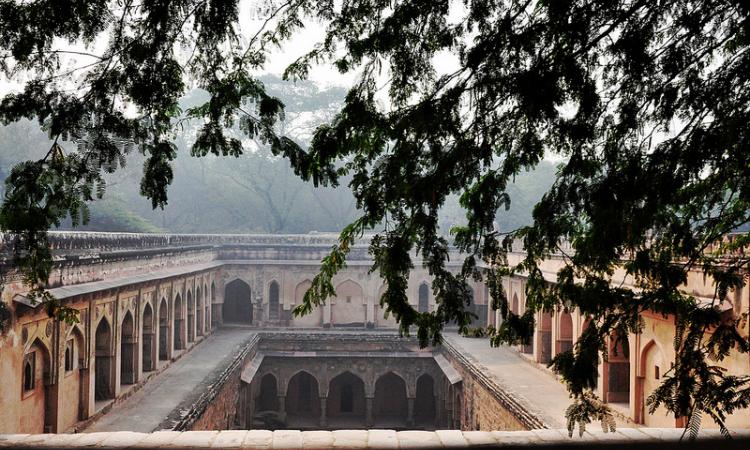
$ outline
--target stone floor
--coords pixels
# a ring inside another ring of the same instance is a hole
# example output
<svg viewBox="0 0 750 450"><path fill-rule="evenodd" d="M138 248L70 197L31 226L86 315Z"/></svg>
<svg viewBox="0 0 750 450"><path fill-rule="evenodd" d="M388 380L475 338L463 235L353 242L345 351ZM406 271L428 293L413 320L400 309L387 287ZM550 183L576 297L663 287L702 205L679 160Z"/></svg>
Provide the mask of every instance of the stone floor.
<svg viewBox="0 0 750 450"><path fill-rule="evenodd" d="M509 347L505 346L494 348L489 345L489 340L485 338L472 338L462 337L454 332L446 332L444 336L453 346L463 350L464 354L471 357L474 361L487 369L486 373L491 374L504 389L524 398L526 404L536 409L535 413L551 428L561 428L566 427L565 410L572 403L564 384L550 371L544 367L526 359L517 352ZM617 423L622 426L633 427L633 423L617 418Z"/></svg>
<svg viewBox="0 0 750 450"><path fill-rule="evenodd" d="M114 407L85 430L86 432L121 431L135 431L146 432L155 431L167 417L216 367L218 363L237 351L240 344L247 340L251 331L246 328L220 328L193 349L146 383L141 389Z"/></svg>

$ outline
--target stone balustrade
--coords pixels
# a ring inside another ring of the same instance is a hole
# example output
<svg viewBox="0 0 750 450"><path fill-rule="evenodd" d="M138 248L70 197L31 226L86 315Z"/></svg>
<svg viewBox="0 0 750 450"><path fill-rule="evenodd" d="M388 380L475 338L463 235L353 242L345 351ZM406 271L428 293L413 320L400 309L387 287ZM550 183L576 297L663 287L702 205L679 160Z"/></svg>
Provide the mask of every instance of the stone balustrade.
<svg viewBox="0 0 750 450"><path fill-rule="evenodd" d="M393 449L491 447L519 448L528 446L554 448L578 447L582 445L588 448L608 447L617 448L629 447L669 449L678 447L711 448L721 445L722 449L747 448L750 430L732 430L733 440L723 440L717 430L702 430L696 443L679 442L683 433L682 429L642 428L622 428L614 432L604 433L598 428L569 438L566 430L501 431L461 431L455 430L419 431L366 430L314 431L282 430L273 431L263 430L185 431L159 431L151 433L142 433L125 431L70 434L29 434L0 435L0 448L81 448L88 447L117 449L128 448L168 448L172 449L193 448L280 449Z"/></svg>

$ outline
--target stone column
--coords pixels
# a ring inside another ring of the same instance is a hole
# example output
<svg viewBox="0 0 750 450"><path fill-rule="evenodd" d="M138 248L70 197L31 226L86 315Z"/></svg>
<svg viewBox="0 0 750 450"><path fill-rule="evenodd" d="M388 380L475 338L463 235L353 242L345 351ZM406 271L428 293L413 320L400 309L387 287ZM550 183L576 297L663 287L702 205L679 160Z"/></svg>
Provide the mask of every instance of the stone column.
<svg viewBox="0 0 750 450"><path fill-rule="evenodd" d="M366 426L368 427L372 427L373 425L373 406L374 398L372 397L366 397Z"/></svg>
<svg viewBox="0 0 750 450"><path fill-rule="evenodd" d="M279 413L284 414L285 412L285 402L286 396L284 395L278 395L278 409Z"/></svg>
<svg viewBox="0 0 750 450"><path fill-rule="evenodd" d="M331 310L331 299L328 299L323 307L323 327L326 328L330 328L331 326L331 315L332 317Z"/></svg>
<svg viewBox="0 0 750 450"><path fill-rule="evenodd" d="M407 426L412 427L414 424L414 412L415 398L411 397L407 398L408 405L407 422Z"/></svg>
<svg viewBox="0 0 750 450"><path fill-rule="evenodd" d="M322 428L326 428L327 426L327 398L326 396L322 396L321 398L320 396L320 406L321 410L320 417L320 427Z"/></svg>

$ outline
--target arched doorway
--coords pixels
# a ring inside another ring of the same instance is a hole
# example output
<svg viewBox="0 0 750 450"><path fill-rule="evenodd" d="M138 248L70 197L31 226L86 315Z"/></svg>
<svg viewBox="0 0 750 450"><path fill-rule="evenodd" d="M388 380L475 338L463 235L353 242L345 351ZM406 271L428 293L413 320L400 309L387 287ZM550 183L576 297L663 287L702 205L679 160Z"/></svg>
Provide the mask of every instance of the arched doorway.
<svg viewBox="0 0 750 450"><path fill-rule="evenodd" d="M216 293L215 284L212 280L210 288L210 297L207 302L206 308L207 308L206 316L207 324L207 329L212 329L215 323L219 323L221 319L220 312L221 312L220 308L224 305L214 304L216 297Z"/></svg>
<svg viewBox="0 0 750 450"><path fill-rule="evenodd" d="M557 343L556 353L561 353L572 349L573 345L573 327L571 314L567 311L563 311L560 315L559 324L559 333Z"/></svg>
<svg viewBox="0 0 750 450"><path fill-rule="evenodd" d="M365 397L364 382L358 377L350 372L344 372L331 380L329 386L329 392L327 402L327 414L329 426L334 428L359 427L365 427Z"/></svg>
<svg viewBox="0 0 750 450"><path fill-rule="evenodd" d="M661 378L665 371L665 359L662 351L652 340L644 347L640 361L639 385L640 385L638 399L641 417L640 422L649 427L656 427L671 428L676 426L676 420L663 405L659 406L653 414L649 414L646 399L662 382Z"/></svg>
<svg viewBox="0 0 750 450"><path fill-rule="evenodd" d="M539 346L538 353L538 362L545 364L549 363L552 358L552 351L553 347L552 338L552 313L541 311L541 320L539 325L538 342Z"/></svg>
<svg viewBox="0 0 750 450"><path fill-rule="evenodd" d="M518 297L516 293L514 293L513 296L511 306L511 312L516 315L519 315L519 302Z"/></svg>
<svg viewBox="0 0 750 450"><path fill-rule="evenodd" d="M136 350L135 327L133 317L129 310L125 315L121 326L120 347L120 384L131 384L135 383L136 373L136 363L137 359Z"/></svg>
<svg viewBox="0 0 750 450"><path fill-rule="evenodd" d="M32 415L32 420L23 420L19 432L30 433L48 433L55 432L52 414L53 408L49 391L48 381L51 357L46 345L37 338L24 355L22 379L23 389L22 399L29 400L31 407L26 414Z"/></svg>
<svg viewBox="0 0 750 450"><path fill-rule="evenodd" d="M184 316L182 300L180 294L178 293L174 302L174 310L173 315L174 319L173 324L173 347L176 351L185 348L183 337L184 337Z"/></svg>
<svg viewBox="0 0 750 450"><path fill-rule="evenodd" d="M627 336L622 339L616 339L614 336L610 338L608 360L604 364L604 383L606 391L605 400L610 403L619 403L625 405L629 404L630 394L630 374L629 341Z"/></svg>
<svg viewBox="0 0 750 450"><path fill-rule="evenodd" d="M150 303L146 303L143 313L142 318L142 370L146 372L155 370L154 363L153 346L154 348L154 325L153 321L154 317L153 311Z"/></svg>
<svg viewBox="0 0 750 450"><path fill-rule="evenodd" d="M204 302L201 288L198 285L196 288L196 321L197 335L201 337L204 333Z"/></svg>
<svg viewBox="0 0 750 450"><path fill-rule="evenodd" d="M436 405L434 389L434 380L429 374L423 374L417 379L415 405L414 408L414 415L415 425L425 428L433 428L435 425L436 411Z"/></svg>
<svg viewBox="0 0 750 450"><path fill-rule="evenodd" d="M253 312L251 292L249 285L240 279L228 283L225 287L225 293L224 302L222 308L222 317L224 323L236 323L251 324L253 321Z"/></svg>
<svg viewBox="0 0 750 450"><path fill-rule="evenodd" d="M64 375L59 376L60 391L65 392L66 400L58 412L58 430L65 430L72 426L78 421L85 418L84 409L86 405L87 378L83 369L86 352L85 342L81 329L77 326L73 326L66 339L64 353Z"/></svg>
<svg viewBox="0 0 750 450"><path fill-rule="evenodd" d="M375 392L373 409L374 417L374 425L377 427L403 427L407 426L408 406L405 380L391 371L377 379L375 386Z"/></svg>
<svg viewBox="0 0 750 450"><path fill-rule="evenodd" d="M162 298L159 307L159 360L167 360L169 357L169 327L168 304L165 298Z"/></svg>
<svg viewBox="0 0 750 450"><path fill-rule="evenodd" d="M187 339L188 343L194 342L195 338L195 303L191 291L188 290L186 295L187 301Z"/></svg>
<svg viewBox="0 0 750 450"><path fill-rule="evenodd" d="M426 282L419 285L418 294L418 312L424 313L429 311L429 288Z"/></svg>
<svg viewBox="0 0 750 450"><path fill-rule="evenodd" d="M362 288L359 284L352 280L346 280L335 287L336 297L331 302L331 325L338 327L364 327L366 320L366 307Z"/></svg>
<svg viewBox="0 0 750 450"><path fill-rule="evenodd" d="M278 320L280 316L279 311L279 286L276 281L272 281L269 286L269 301L268 305L269 309L268 314L269 320L273 321Z"/></svg>
<svg viewBox="0 0 750 450"><path fill-rule="evenodd" d="M311 312L302 316L292 318L292 324L296 327L320 327L323 323L323 308L319 306L314 306ZM309 279L298 283L295 289L294 304L299 305L303 303L305 294L312 285L311 281Z"/></svg>
<svg viewBox="0 0 750 450"><path fill-rule="evenodd" d="M300 371L290 379L286 393L285 410L288 416L287 422L288 426L293 427L315 428L319 425L320 411L321 413L318 382L312 375L305 371Z"/></svg>
<svg viewBox="0 0 750 450"><path fill-rule="evenodd" d="M275 376L271 374L265 374L261 380L260 392L256 400L256 405L255 412L270 411L278 411L279 409L277 383Z"/></svg>
<svg viewBox="0 0 750 450"><path fill-rule="evenodd" d="M114 397L112 378L112 330L106 318L102 318L97 326L95 334L95 400L100 401L110 399Z"/></svg>

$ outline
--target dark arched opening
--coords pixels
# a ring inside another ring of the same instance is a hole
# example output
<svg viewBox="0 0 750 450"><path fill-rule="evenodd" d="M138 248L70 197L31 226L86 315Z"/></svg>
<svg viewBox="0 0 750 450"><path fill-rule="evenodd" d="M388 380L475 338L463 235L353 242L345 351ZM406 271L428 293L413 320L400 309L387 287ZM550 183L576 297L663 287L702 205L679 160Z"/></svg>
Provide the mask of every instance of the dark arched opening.
<svg viewBox="0 0 750 450"><path fill-rule="evenodd" d="M261 379L260 392L256 401L256 412L269 411L278 411L279 407L277 389L277 381L273 374L267 374Z"/></svg>
<svg viewBox="0 0 750 450"><path fill-rule="evenodd" d="M187 341L190 343L194 342L195 338L195 303L191 291L188 291L186 295L187 299Z"/></svg>
<svg viewBox="0 0 750 450"><path fill-rule="evenodd" d="M167 360L169 356L168 346L169 330L168 305L166 299L162 298L159 307L159 360Z"/></svg>
<svg viewBox="0 0 750 450"><path fill-rule="evenodd" d="M251 291L249 285L241 280L237 279L227 284L225 288L225 295L222 310L223 323L238 323L251 324L253 320L253 311L251 299Z"/></svg>
<svg viewBox="0 0 750 450"><path fill-rule="evenodd" d="M136 348L135 327L132 314L128 311L124 318L121 326L120 349L120 384L134 384L136 375Z"/></svg>
<svg viewBox="0 0 750 450"><path fill-rule="evenodd" d="M279 284L275 281L271 281L269 288L269 320L279 320Z"/></svg>
<svg viewBox="0 0 750 450"><path fill-rule="evenodd" d="M376 427L405 427L408 414L408 405L405 381L399 376L390 372L378 378L375 385L374 408L374 423Z"/></svg>
<svg viewBox="0 0 750 450"><path fill-rule="evenodd" d="M365 393L363 381L355 375L349 372L345 372L332 379L329 385L329 393L327 403L327 415L329 419L329 426L335 428L358 427L356 428L365 427Z"/></svg>
<svg viewBox="0 0 750 450"><path fill-rule="evenodd" d="M95 334L95 401L105 400L113 398L114 394L112 387L112 333L111 328L106 318L102 318L97 326Z"/></svg>
<svg viewBox="0 0 750 450"><path fill-rule="evenodd" d="M184 337L184 321L182 300L180 294L177 294L174 303L174 310L173 315L174 319L173 324L173 347L176 351L185 348L183 337Z"/></svg>
<svg viewBox="0 0 750 450"><path fill-rule="evenodd" d="M424 428L433 428L435 425L436 411L436 405L434 389L434 380L429 374L423 374L417 379L415 404L414 409L414 413L415 425Z"/></svg>
<svg viewBox="0 0 750 450"><path fill-rule="evenodd" d="M196 331L198 336L202 336L204 333L204 304L202 292L199 285L196 289Z"/></svg>
<svg viewBox="0 0 750 450"><path fill-rule="evenodd" d="M154 369L154 362L153 347L154 341L153 334L154 336L153 311L149 302L147 303L144 308L142 319L142 366L144 372L153 371Z"/></svg>
<svg viewBox="0 0 750 450"><path fill-rule="evenodd" d="M559 336L557 344L557 353L565 352L572 349L573 345L573 327L571 313L564 311L560 314L559 327Z"/></svg>
<svg viewBox="0 0 750 450"><path fill-rule="evenodd" d="M418 295L418 311L422 313L429 311L429 288L427 283L423 283L419 286Z"/></svg>
<svg viewBox="0 0 750 450"><path fill-rule="evenodd" d="M289 427L316 428L319 424L319 420L321 409L318 386L318 382L312 375L305 371L301 371L294 375L289 382L286 394L285 410L287 413L287 423Z"/></svg>

